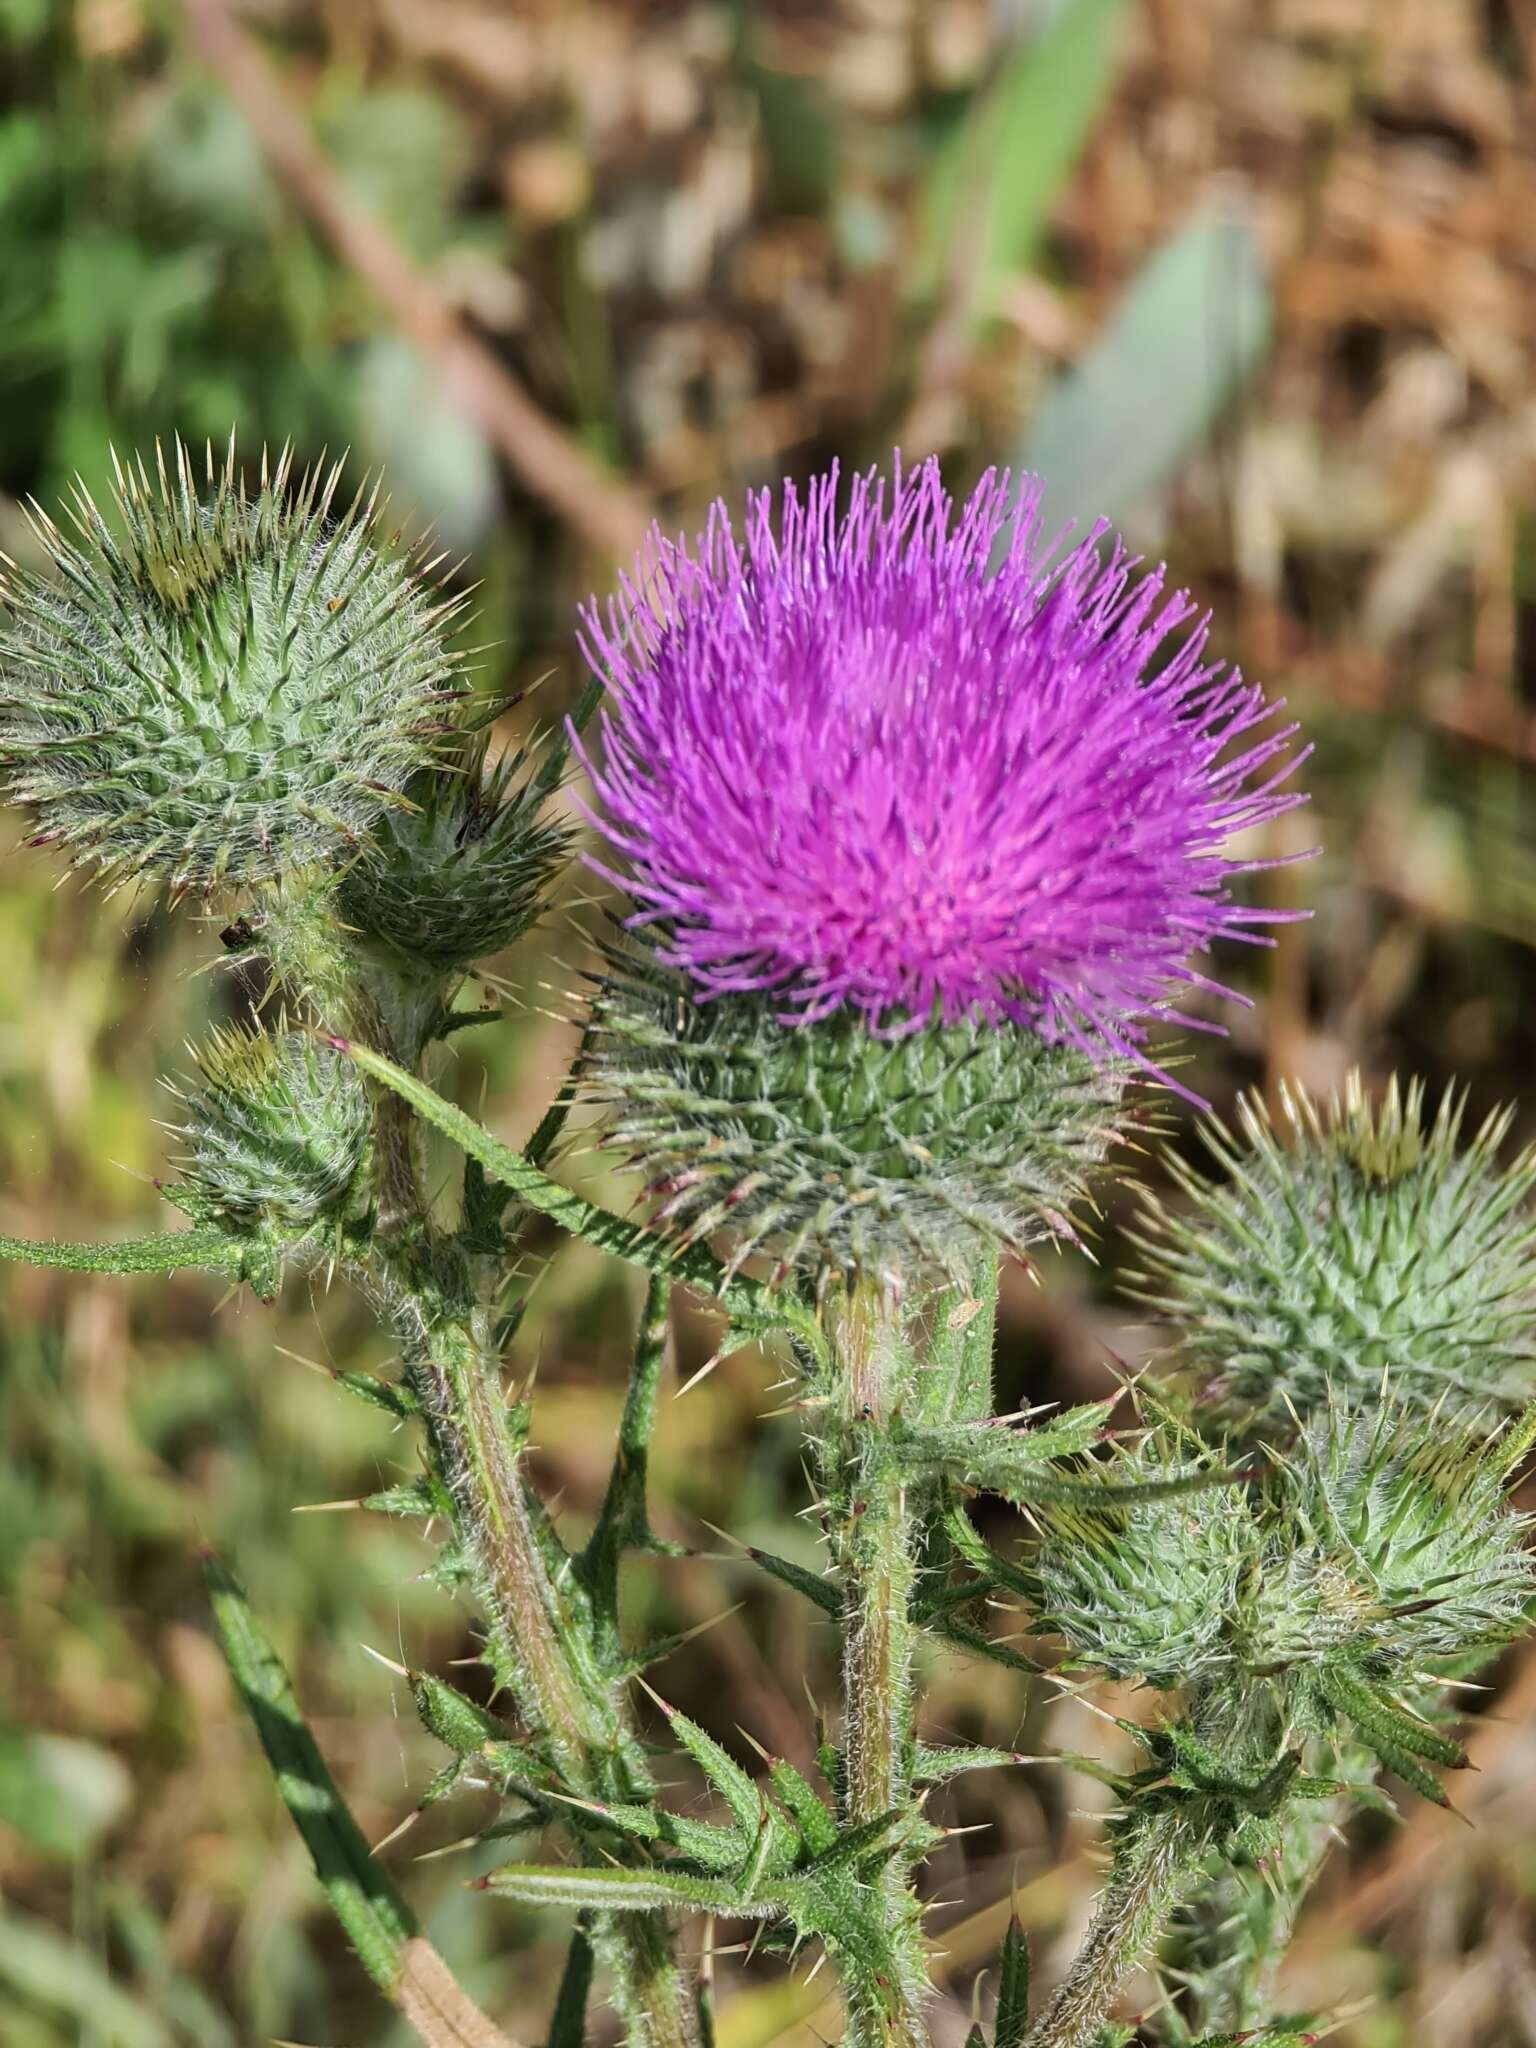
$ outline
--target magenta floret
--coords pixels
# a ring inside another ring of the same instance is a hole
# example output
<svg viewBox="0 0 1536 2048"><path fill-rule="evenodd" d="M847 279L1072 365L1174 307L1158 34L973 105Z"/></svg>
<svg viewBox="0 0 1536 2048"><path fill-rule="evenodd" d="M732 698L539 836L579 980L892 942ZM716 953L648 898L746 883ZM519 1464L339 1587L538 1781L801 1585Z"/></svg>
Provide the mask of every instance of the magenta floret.
<svg viewBox="0 0 1536 2048"><path fill-rule="evenodd" d="M1019 1021L1090 1048L1133 1049L1182 983L1216 988L1190 962L1219 935L1250 939L1286 914L1234 904L1228 882L1253 863L1228 857L1231 837L1304 801L1283 786L1300 759L1259 688L1205 657L1204 618L1156 665L1197 606L1096 528L1074 545L1040 545L1038 482L989 472L957 513L933 463L857 478L839 511L837 473L751 499L741 537L717 502L695 552L656 536L617 600L585 609L582 645L612 684L599 762L590 764L600 807L594 819L619 867L593 862L627 889L662 958L685 973L700 998L745 991L779 991L786 1023L810 1022L849 1004L885 1034L968 1016Z"/></svg>

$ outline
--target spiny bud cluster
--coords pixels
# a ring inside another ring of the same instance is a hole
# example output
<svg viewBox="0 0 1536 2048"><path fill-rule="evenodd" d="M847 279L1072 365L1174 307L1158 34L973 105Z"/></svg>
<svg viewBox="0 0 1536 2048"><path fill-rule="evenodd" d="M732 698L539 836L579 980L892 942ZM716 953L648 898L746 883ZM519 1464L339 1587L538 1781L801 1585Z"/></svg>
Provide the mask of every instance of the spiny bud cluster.
<svg viewBox="0 0 1536 2048"><path fill-rule="evenodd" d="M655 1222L689 1243L726 1231L735 1265L757 1251L812 1275L958 1269L989 1245L1015 1250L1052 1233L1071 1235L1069 1216L1116 1138L1122 1118L1123 1067L1047 1041L1023 1026L970 1019L885 1039L853 1008L785 1030L774 997L748 993L700 1002L679 974L634 947L615 957L594 1001L581 1075L585 1096L601 1108L606 1139L642 1170L655 1200Z"/></svg>
<svg viewBox="0 0 1536 2048"><path fill-rule="evenodd" d="M238 1029L216 1034L197 1054L198 1077L180 1093L184 1117L175 1132L186 1144L182 1181L168 1193L187 1214L244 1232L261 1233L289 1243L338 1229L366 1209L371 1116L367 1092L353 1065L308 1033L283 1030L274 1035Z"/></svg>
<svg viewBox="0 0 1536 2048"><path fill-rule="evenodd" d="M377 491L335 511L340 466L293 480L287 454L249 491L232 449L217 468L210 449L203 484L179 443L171 471L161 457L154 483L142 463L116 469L117 531L81 486L70 508L74 536L37 511L33 526L53 574L12 569L0 588L9 616L0 633L0 778L6 796L32 812L39 837L115 882L160 878L177 892L249 885L356 848L387 814L412 776L432 758L457 666L444 636L458 605L424 578L431 565L399 562L379 548Z"/></svg>
<svg viewBox="0 0 1536 2048"><path fill-rule="evenodd" d="M1226 1175L1214 1183L1174 1161L1185 1208L1152 1210L1142 1245L1151 1263L1140 1279L1143 1296L1177 1320L1180 1361L1199 1375L1214 1412L1239 1422L1285 1421L1293 1411L1306 1416L1335 1394L1368 1403L1387 1372L1396 1400L1470 1421L1522 1406L1536 1394L1536 1223L1527 1204L1536 1180L1536 1151L1501 1169L1496 1156L1511 1124L1508 1112L1488 1118L1468 1145L1458 1146L1465 1103L1448 1092L1427 1124L1422 1087L1391 1084L1377 1109L1352 1075L1342 1097L1320 1106L1299 1090L1283 1094L1280 1132L1258 1100L1246 1101L1239 1112L1244 1145L1219 1126L1208 1127L1205 1142Z"/></svg>
<svg viewBox="0 0 1536 2048"><path fill-rule="evenodd" d="M1385 1397L1367 1412L1330 1401L1251 1484L1229 1484L1208 1452L1208 1488L1191 1494L1040 1511L1044 1532L1033 1568L1042 1625L1061 1634L1075 1656L1116 1676L1193 1689L1196 1723L1232 1730L1327 1733L1342 1723L1402 1776L1438 1796L1422 1762L1458 1763L1461 1751L1404 1702L1425 1680L1514 1639L1536 1594L1536 1562L1523 1543L1531 1519L1511 1506L1507 1482L1536 1432L1536 1416L1494 1438L1427 1426L1418 1412ZM1190 1443L1182 1431L1161 1430L1103 1467L1106 1483L1151 1482L1189 1469Z"/></svg>

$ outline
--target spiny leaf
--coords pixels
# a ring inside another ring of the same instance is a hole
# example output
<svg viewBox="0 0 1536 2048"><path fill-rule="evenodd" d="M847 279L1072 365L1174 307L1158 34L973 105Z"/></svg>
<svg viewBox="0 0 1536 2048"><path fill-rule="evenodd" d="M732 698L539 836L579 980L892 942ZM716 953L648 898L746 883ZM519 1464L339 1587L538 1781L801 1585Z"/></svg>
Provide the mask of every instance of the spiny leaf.
<svg viewBox="0 0 1536 2048"><path fill-rule="evenodd" d="M1013 1915L1006 1930L1000 1960L997 2010L994 2031L994 2048L1021 2048L1028 2030L1030 1986L1030 1960L1027 1939L1018 1917Z"/></svg>
<svg viewBox="0 0 1536 2048"><path fill-rule="evenodd" d="M747 1546L744 1555L770 1576L807 1598L828 1615L837 1616L842 1610L842 1593L832 1581L798 1564L755 1546Z"/></svg>
<svg viewBox="0 0 1536 2048"><path fill-rule="evenodd" d="M1022 1760L1016 1753L991 1748L963 1746L949 1747L919 1744L915 1751L912 1774L915 1781L929 1785L941 1783L972 1770L1013 1766Z"/></svg>
<svg viewBox="0 0 1536 2048"><path fill-rule="evenodd" d="M245 1265L255 1249L249 1242L216 1230L193 1230L151 1235L112 1243L67 1243L0 1238L0 1259L49 1268L123 1275L165 1273L189 1268L245 1276Z"/></svg>
<svg viewBox="0 0 1536 2048"><path fill-rule="evenodd" d="M370 1049L342 1038L331 1042L381 1084L391 1089L527 1206L546 1215L583 1240L643 1268L717 1296L735 1319L763 1331L790 1325L802 1336L814 1331L818 1350L822 1343L811 1314L787 1292L770 1294L755 1283L738 1278L727 1282L720 1267L705 1251L679 1249L630 1225L560 1185L416 1077Z"/></svg>
<svg viewBox="0 0 1536 2048"><path fill-rule="evenodd" d="M410 1686L423 1726L440 1741L462 1756L484 1751L487 1743L504 1743L507 1738L507 1730L498 1719L467 1698L455 1688L428 1673L411 1673Z"/></svg>

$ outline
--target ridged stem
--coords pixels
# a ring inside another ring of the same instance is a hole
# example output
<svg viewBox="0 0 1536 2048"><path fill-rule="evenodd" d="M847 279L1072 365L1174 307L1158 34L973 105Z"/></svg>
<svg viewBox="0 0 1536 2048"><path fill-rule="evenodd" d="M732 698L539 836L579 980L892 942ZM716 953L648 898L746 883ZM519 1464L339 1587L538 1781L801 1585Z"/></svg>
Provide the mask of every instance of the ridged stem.
<svg viewBox="0 0 1536 2048"><path fill-rule="evenodd" d="M909 1614L915 1578L916 1521L891 1440L891 1426L906 1388L906 1359L898 1315L874 1287L852 1288L829 1313L835 1383L829 1388L831 1425L822 1447L833 1533L833 1561L843 1588L843 1691L847 1818L855 1827L912 1806L913 1668L916 1634ZM920 1909L902 1863L893 1858L881 1872L883 1914L896 1981L848 1970L849 2041L857 2048L922 2048L928 2038L921 2014L928 1986L918 1933Z"/></svg>
<svg viewBox="0 0 1536 2048"><path fill-rule="evenodd" d="M1025 2048L1091 2048L1108 2018L1124 1980L1156 1940L1187 1890L1196 1882L1206 1842L1175 1815L1147 1822L1132 1842L1123 1845L1084 1941L1065 1980L1056 1990L1026 2038Z"/></svg>

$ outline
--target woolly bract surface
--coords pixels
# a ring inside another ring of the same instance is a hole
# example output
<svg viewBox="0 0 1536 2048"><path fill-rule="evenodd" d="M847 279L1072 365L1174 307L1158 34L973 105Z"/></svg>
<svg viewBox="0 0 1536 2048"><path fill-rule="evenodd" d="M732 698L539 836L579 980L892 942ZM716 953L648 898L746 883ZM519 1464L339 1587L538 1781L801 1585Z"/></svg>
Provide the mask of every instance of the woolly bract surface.
<svg viewBox="0 0 1536 2048"><path fill-rule="evenodd" d="M760 1250L804 1270L960 1269L984 1245L1020 1249L1050 1234L1071 1235L1069 1215L1120 1130L1123 1073L1014 1024L934 1023L919 1032L884 1040L850 1009L790 1032L781 1027L772 999L745 994L698 1004L681 975L633 953L618 959L596 995L581 1071L583 1093L602 1109L604 1138L645 1174L658 1225L692 1241L727 1231L734 1264Z"/></svg>
<svg viewBox="0 0 1536 2048"><path fill-rule="evenodd" d="M1205 1140L1224 1177L1211 1181L1172 1161L1186 1204L1152 1209L1142 1242L1149 1262L1138 1291L1177 1319L1180 1357L1206 1380L1207 1399L1237 1419L1282 1421L1312 1412L1334 1391L1354 1402L1373 1402L1385 1371L1400 1402L1439 1407L1468 1420L1527 1402L1536 1394L1536 1224L1528 1210L1536 1163L1530 1151L1503 1169L1496 1159L1511 1118L1494 1115L1464 1144L1462 1104L1449 1093L1428 1121L1419 1084L1402 1093L1394 1082L1375 1108L1354 1075L1340 1098L1319 1106L1299 1091L1285 1094L1278 1129L1257 1100L1240 1107L1241 1140L1213 1124Z"/></svg>
<svg viewBox="0 0 1536 2048"><path fill-rule="evenodd" d="M232 452L201 484L181 447L173 471L118 468L116 529L81 488L70 509L73 535L38 513L33 523L53 573L10 570L0 586L8 616L0 630L0 786L35 817L39 837L110 879L163 878L177 891L256 883L357 846L432 753L455 663L443 636L456 605L380 549L372 500L332 516L339 470L292 480L286 457L249 492Z"/></svg>
<svg viewBox="0 0 1536 2048"><path fill-rule="evenodd" d="M657 537L615 604L586 610L585 649L612 686L595 778L598 827L659 953L703 996L770 991L783 1019L812 1022L847 1007L884 1033L976 1019L1024 1023L1057 1040L1126 1050L1183 984L1205 981L1188 962L1220 934L1243 936L1280 913L1240 908L1230 898L1231 838L1303 800L1281 788L1294 763L1260 690L1205 659L1205 627L1186 593L1166 594L1161 570L1141 577L1119 543L1101 549L1102 528L1068 551L1041 546L1033 481L1016 507L1008 477L989 473L957 514L934 465L857 478L841 511L836 473L751 500L741 535L718 504L695 551Z"/></svg>

